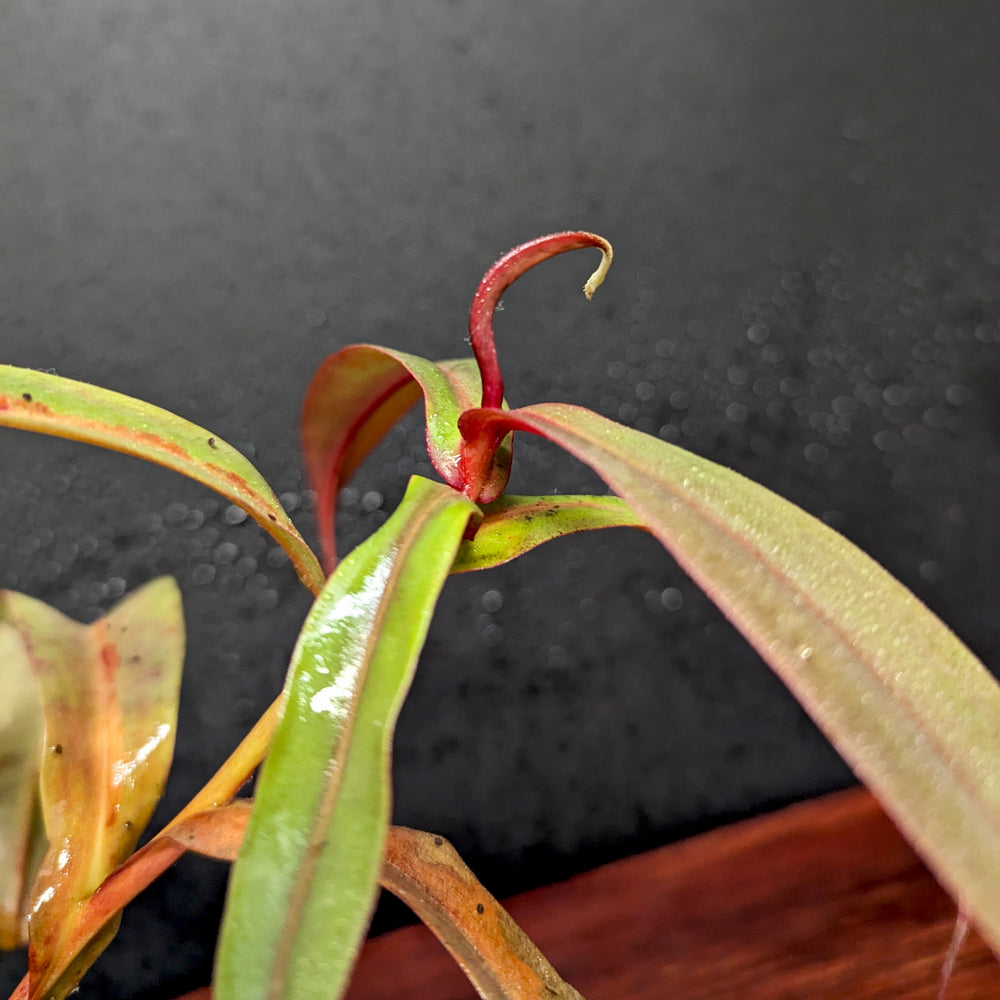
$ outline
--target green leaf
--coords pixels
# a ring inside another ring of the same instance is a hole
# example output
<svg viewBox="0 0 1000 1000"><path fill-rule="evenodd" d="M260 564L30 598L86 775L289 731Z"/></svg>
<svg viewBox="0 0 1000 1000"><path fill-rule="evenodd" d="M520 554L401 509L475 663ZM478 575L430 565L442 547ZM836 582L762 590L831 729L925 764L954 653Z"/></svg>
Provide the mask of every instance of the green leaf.
<svg viewBox="0 0 1000 1000"><path fill-rule="evenodd" d="M0 616L19 632L38 681L45 723L40 776L41 801L49 847L33 884L29 930L30 997L63 997L113 935L115 926L83 926L81 907L111 871L131 853L162 792L172 758L184 645L183 617L179 592L172 578L161 578L146 585L90 626L79 625L37 600L8 591L0 594Z"/></svg>
<svg viewBox="0 0 1000 1000"><path fill-rule="evenodd" d="M40 859L39 846L44 852L45 838L39 820L38 782L42 748L43 724L41 703L37 684L29 658L17 630L2 622L3 614L0 606L0 687L4 691L0 703L0 950L19 947L27 943L27 892Z"/></svg>
<svg viewBox="0 0 1000 1000"><path fill-rule="evenodd" d="M207 485L246 511L283 546L303 582L315 593L322 587L324 576L315 557L258 471L234 448L207 431L167 411L127 396L51 374L0 364L0 425L73 439L133 455L177 471Z"/></svg>
<svg viewBox="0 0 1000 1000"><path fill-rule="evenodd" d="M233 869L216 964L216 1000L294 1000L340 996L373 906L390 809L390 746L395 721L411 679L432 612L474 505L450 488L414 476L399 508L380 530L346 557L315 602L296 645L286 685L281 716L258 784L253 812L241 854Z"/></svg>
<svg viewBox="0 0 1000 1000"><path fill-rule="evenodd" d="M554 441L591 466L622 497L777 672L859 776L870 787L943 884L996 949L1000 939L1000 686L955 635L905 588L851 543L800 509L740 475L659 440L623 427L581 408L562 404L544 404L513 411L481 411L463 416L463 429L470 433L528 430Z"/></svg>
<svg viewBox="0 0 1000 1000"><path fill-rule="evenodd" d="M310 481L317 496L317 517L324 558L329 571L335 564L334 517L338 493L371 450L423 393L426 401L427 444L430 460L445 482L461 492L464 485L461 457L463 440L458 430L458 418L464 410L477 405L482 389L476 362L466 359L435 363L398 351L370 345L352 345L328 357L318 369L307 392L302 415L302 443ZM511 459L508 441L498 450L479 495L485 503L499 495L508 481Z"/></svg>
<svg viewBox="0 0 1000 1000"><path fill-rule="evenodd" d="M462 541L452 572L458 573L489 568L503 564L552 539L580 531L623 526L645 528L644 524L623 501L616 497L604 496L560 495L533 497L505 495L482 508L483 516L473 539Z"/></svg>

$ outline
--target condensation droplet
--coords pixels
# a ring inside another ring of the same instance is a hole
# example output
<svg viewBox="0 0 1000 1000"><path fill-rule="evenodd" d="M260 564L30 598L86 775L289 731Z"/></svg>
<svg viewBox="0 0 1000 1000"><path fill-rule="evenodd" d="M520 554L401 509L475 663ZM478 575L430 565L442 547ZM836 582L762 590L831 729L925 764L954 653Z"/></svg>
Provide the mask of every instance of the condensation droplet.
<svg viewBox="0 0 1000 1000"><path fill-rule="evenodd" d="M236 505L229 505L226 509L223 515L223 521L229 525L237 525L242 523L247 520L248 515L246 511Z"/></svg>
<svg viewBox="0 0 1000 1000"><path fill-rule="evenodd" d="M669 611L678 611L683 606L684 600L683 595L679 589L672 587L668 587L661 592L660 596L660 600L664 608Z"/></svg>
<svg viewBox="0 0 1000 1000"><path fill-rule="evenodd" d="M384 500L382 493L376 490L369 490L361 498L361 505L363 510L368 513L372 513L382 507Z"/></svg>
<svg viewBox="0 0 1000 1000"><path fill-rule="evenodd" d="M274 547L267 552L266 563L269 569L281 569L289 562L289 558L285 550L280 547Z"/></svg>
<svg viewBox="0 0 1000 1000"><path fill-rule="evenodd" d="M218 546L213 554L213 561L219 564L229 564L234 562L239 552L238 546L232 542L224 542Z"/></svg>
<svg viewBox="0 0 1000 1000"><path fill-rule="evenodd" d="M483 594L481 600L481 604L485 612L492 614L497 612L503 607L503 595L498 590L490 589Z"/></svg>

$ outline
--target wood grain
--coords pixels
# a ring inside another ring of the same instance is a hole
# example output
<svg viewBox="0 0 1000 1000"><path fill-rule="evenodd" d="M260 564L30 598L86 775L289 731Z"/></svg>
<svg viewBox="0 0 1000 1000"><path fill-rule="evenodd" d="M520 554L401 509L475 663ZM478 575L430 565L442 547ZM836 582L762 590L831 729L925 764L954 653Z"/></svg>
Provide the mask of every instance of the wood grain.
<svg viewBox="0 0 1000 1000"><path fill-rule="evenodd" d="M954 924L955 908L866 791L852 790L799 805L644 854L508 900L509 911L547 955L558 971L590 1000L720 1000L724 997L745 1000L875 1000L934 1000ZM476 994L452 960L425 928L416 925L375 938L364 948L348 1000L471 1000ZM1000 996L1000 965L973 930L960 951L946 1000L980 1000Z"/></svg>

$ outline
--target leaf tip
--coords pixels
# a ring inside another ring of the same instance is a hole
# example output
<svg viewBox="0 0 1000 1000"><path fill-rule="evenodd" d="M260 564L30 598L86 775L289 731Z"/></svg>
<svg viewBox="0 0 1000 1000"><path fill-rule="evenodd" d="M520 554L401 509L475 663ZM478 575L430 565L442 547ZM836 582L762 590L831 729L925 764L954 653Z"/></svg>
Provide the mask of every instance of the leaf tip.
<svg viewBox="0 0 1000 1000"><path fill-rule="evenodd" d="M588 234L595 240L595 244L601 252L602 256L599 266L591 275L583 287L583 291L588 301L592 299L595 292L605 279L612 263L613 251L611 244L605 239L595 234Z"/></svg>

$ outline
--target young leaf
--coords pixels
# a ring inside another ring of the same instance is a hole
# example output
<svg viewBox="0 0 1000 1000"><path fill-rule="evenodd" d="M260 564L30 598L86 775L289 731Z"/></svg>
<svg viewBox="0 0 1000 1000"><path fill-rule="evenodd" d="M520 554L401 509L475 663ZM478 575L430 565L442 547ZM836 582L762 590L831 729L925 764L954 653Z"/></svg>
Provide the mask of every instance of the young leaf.
<svg viewBox="0 0 1000 1000"><path fill-rule="evenodd" d="M996 949L1000 945L1000 687L969 650L913 595L855 546L798 508L738 474L654 438L620 426L587 410L564 404L542 404L507 413L497 410L468 413L461 421L464 433L496 435L520 428L549 438L594 468L627 503L774 668L857 773L873 791L940 880Z"/></svg>
<svg viewBox="0 0 1000 1000"><path fill-rule="evenodd" d="M552 539L576 532L604 528L626 526L644 528L643 524L623 501L616 497L567 495L528 497L506 495L483 507L483 518L476 529L475 538L463 540L451 572L458 573L489 568L503 564Z"/></svg>
<svg viewBox="0 0 1000 1000"><path fill-rule="evenodd" d="M337 997L341 993L368 920L373 901L389 816L390 744L395 721L412 676L434 606L474 505L450 488L414 476L398 510L383 527L344 559L314 604L296 646L285 690L281 717L259 779L254 807L241 855L233 869L216 964L215 989L219 1000L290 1000Z"/></svg>
<svg viewBox="0 0 1000 1000"><path fill-rule="evenodd" d="M246 511L284 547L303 582L316 593L325 579L315 557L258 471L233 447L203 429L163 409L120 394L58 376L0 364L0 425L73 439L119 451L168 467L210 487Z"/></svg>
<svg viewBox="0 0 1000 1000"><path fill-rule="evenodd" d="M18 630L38 679L45 724L40 783L42 806L49 846L33 885L29 931L29 974L31 997L64 997L78 977L113 935L114 926L82 929L82 904L112 870L129 855L161 795L172 757L184 640L179 590L170 578L162 578L146 585L91 626L79 625L44 604L20 594L3 592L0 615Z"/></svg>
<svg viewBox="0 0 1000 1000"><path fill-rule="evenodd" d="M0 675L4 697L0 701L0 951L27 944L27 891L39 859L38 845L44 850L44 832L38 821L38 785L43 733L41 704L37 683L18 631L3 622L2 606L0 602Z"/></svg>
<svg viewBox="0 0 1000 1000"><path fill-rule="evenodd" d="M476 405L482 388L475 362L465 359L435 363L398 351L369 345L353 345L330 356L319 367L307 392L302 415L302 444L310 482L317 495L317 518L325 565L331 572L336 562L334 523L337 494L375 445L423 393L426 401L427 448L431 462L445 481L460 492L466 486L461 460L462 438L458 431L458 416L465 410ZM487 502L502 493L509 476L511 459L509 444L501 447L473 496Z"/></svg>
<svg viewBox="0 0 1000 1000"><path fill-rule="evenodd" d="M503 294L518 278L543 260L568 251L588 247L595 247L601 250L602 258L599 266L583 286L588 301L604 280L612 261L612 249L609 242L596 234L580 231L552 234L534 239L516 247L497 260L485 274L474 295L469 314L469 340L482 376L483 390L481 407L500 408L504 395L504 386L497 357L492 323L493 315Z"/></svg>

